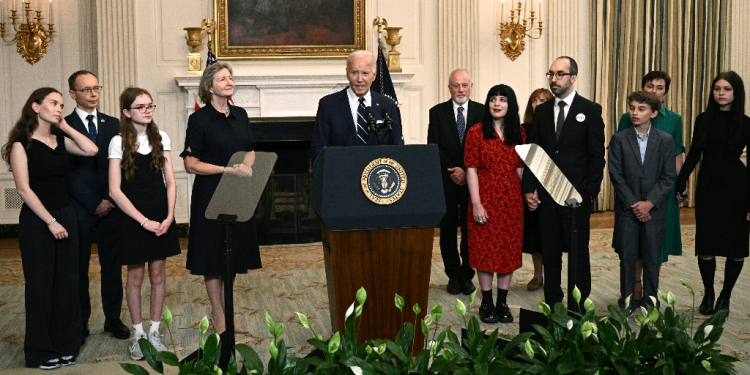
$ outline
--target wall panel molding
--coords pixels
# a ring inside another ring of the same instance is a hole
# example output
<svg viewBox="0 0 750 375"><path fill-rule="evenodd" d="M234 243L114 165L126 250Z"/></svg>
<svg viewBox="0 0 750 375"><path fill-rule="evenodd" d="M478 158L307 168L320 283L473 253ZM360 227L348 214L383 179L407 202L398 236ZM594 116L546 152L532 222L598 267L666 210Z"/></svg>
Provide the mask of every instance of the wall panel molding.
<svg viewBox="0 0 750 375"><path fill-rule="evenodd" d="M99 48L97 61L100 84L105 87L102 92L99 107L101 111L117 117L118 110L118 97L123 88L136 84L137 48L136 49L137 36L135 25L135 0L110 0L97 2L96 11L97 39Z"/></svg>
<svg viewBox="0 0 750 375"><path fill-rule="evenodd" d="M450 98L447 84L450 73L457 68L463 68L467 70L473 75L479 71L478 57L479 53L479 37L478 20L479 0L440 0L438 6L438 98Z"/></svg>

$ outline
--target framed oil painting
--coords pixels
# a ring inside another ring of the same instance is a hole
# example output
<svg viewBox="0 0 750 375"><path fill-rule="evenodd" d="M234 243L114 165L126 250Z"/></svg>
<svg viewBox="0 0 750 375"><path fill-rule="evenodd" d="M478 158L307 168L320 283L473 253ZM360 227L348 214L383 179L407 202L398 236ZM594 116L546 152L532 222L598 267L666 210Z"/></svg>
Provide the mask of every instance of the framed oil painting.
<svg viewBox="0 0 750 375"><path fill-rule="evenodd" d="M323 58L343 58L354 50L365 49L365 0L215 0L216 34L216 54L219 59L300 59Z"/></svg>

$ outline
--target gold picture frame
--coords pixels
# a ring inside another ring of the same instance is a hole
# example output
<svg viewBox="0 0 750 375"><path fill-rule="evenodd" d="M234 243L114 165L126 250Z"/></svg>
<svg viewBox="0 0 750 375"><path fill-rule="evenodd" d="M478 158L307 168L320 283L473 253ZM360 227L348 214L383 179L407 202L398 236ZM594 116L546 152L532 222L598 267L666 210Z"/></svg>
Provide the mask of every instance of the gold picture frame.
<svg viewBox="0 0 750 375"><path fill-rule="evenodd" d="M365 0L215 0L216 38L216 55L218 59L302 59L345 58L353 51L366 48L366 27Z"/></svg>

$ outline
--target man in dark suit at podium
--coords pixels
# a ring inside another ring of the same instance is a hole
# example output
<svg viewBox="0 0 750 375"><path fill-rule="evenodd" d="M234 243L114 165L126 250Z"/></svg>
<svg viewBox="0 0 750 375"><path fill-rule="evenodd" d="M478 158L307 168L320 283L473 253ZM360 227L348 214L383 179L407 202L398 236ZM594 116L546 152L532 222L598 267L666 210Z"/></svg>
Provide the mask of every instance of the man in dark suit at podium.
<svg viewBox="0 0 750 375"><path fill-rule="evenodd" d="M119 120L97 111L101 89L97 77L92 73L84 70L73 73L69 78L69 94L76 102L76 109L64 119L69 125L92 140L99 148L97 155L91 157L71 156L73 170L68 176L68 185L78 221L79 255L79 293L84 331L84 341L89 334L88 323L91 313L88 272L92 240L92 236L95 230L101 271L101 289L102 305L105 316L104 330L120 340L130 337L130 330L120 319L123 296L121 272L121 264L119 259L117 237L117 221L113 212L116 208L108 193L108 150L111 139L119 133Z"/></svg>
<svg viewBox="0 0 750 375"><path fill-rule="evenodd" d="M449 279L447 290L450 294L470 294L476 289L472 282L475 272L469 265L467 222L466 218L469 201L469 196L463 159L465 135L470 127L481 122L485 106L469 99L473 86L469 73L463 69L456 69L450 74L448 87L452 99L436 105L430 109L427 143L438 144L446 209L446 213L440 224L440 246L445 272ZM461 230L460 248L457 244L457 228L460 224Z"/></svg>
<svg viewBox="0 0 750 375"><path fill-rule="evenodd" d="M573 289L576 285L581 293L581 309L591 290L591 275L589 257L589 249L591 198L599 194L605 164L604 131L601 106L578 95L572 86L576 82L578 70L577 63L571 57L561 56L554 61L547 73L550 89L556 98L539 105L535 111L533 125L534 131L527 135L527 140L542 147L580 194L583 200L575 212L575 228L577 232L577 240L575 264L576 274L568 276L567 294L568 310L578 310L572 294ZM542 235L541 240L544 262L544 285L545 301L550 305L563 301L563 292L561 287L562 253L570 249L565 235L570 229L568 208L558 205L534 177L529 169L525 168L522 183L523 194L530 210L539 209L540 226Z"/></svg>
<svg viewBox="0 0 750 375"><path fill-rule="evenodd" d="M375 78L374 56L369 51L359 50L351 53L347 59L346 75L350 85L346 89L323 97L319 102L310 150L310 157L314 162L324 147L333 146L352 146L385 144L386 145L403 145L400 111L394 101L387 97L371 91L370 87ZM367 123L367 107L372 109L372 114L377 126L380 127L378 134L371 133ZM392 120L392 128L389 132L384 114L388 114ZM381 144L378 139L380 135L383 139Z"/></svg>

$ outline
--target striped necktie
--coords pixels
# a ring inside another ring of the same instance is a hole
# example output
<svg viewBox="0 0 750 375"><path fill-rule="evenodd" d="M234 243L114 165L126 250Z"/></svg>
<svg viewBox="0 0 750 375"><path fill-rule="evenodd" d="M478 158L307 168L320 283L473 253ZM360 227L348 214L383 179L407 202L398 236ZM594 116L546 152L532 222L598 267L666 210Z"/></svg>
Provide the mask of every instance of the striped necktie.
<svg viewBox="0 0 750 375"><path fill-rule="evenodd" d="M357 111L357 125L356 123L357 136L363 145L367 144L366 138L368 138L367 123L365 109L365 99L362 97L359 98L359 103Z"/></svg>

